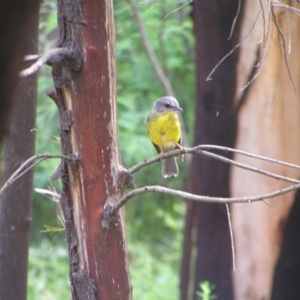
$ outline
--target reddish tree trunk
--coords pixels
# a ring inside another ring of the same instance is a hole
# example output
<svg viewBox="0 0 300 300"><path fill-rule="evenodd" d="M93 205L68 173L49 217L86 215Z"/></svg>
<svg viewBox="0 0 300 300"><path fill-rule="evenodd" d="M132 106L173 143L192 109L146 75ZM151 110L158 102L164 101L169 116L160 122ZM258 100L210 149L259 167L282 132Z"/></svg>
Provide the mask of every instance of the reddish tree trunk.
<svg viewBox="0 0 300 300"><path fill-rule="evenodd" d="M127 265L127 252L124 229L124 219L122 213L109 229L102 227L102 218L105 204L113 203L120 198L125 188L122 178L122 168L120 160L117 136L116 108L115 37L113 15L113 4L111 0L93 0L91 1L78 1L71 4L67 1L60 1L58 8L60 38L58 46L71 48L75 55L82 55L82 64L79 70L70 72L69 66L73 67L71 61L68 65L62 60L60 65L54 64L53 74L56 87L56 101L60 107L62 147L64 154L75 154L78 159L74 164L64 165L62 204L66 220L66 226L70 258L70 278L74 299L131 299L131 290Z"/></svg>

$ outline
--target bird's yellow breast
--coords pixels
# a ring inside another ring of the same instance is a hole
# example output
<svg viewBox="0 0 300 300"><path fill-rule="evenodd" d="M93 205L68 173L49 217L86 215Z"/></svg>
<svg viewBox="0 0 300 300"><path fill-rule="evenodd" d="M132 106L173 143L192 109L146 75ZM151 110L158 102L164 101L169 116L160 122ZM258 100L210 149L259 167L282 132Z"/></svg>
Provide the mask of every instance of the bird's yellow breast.
<svg viewBox="0 0 300 300"><path fill-rule="evenodd" d="M150 138L153 143L163 152L169 151L175 149L177 144L180 142L181 135L180 124L177 114L174 112L169 112L167 113L158 113L148 118L147 126Z"/></svg>

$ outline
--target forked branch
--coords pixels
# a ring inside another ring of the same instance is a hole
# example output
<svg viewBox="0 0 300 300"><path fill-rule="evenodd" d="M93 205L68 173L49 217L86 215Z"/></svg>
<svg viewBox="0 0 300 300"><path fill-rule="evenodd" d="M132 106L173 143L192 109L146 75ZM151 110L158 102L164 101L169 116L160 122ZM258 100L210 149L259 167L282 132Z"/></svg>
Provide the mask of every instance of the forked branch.
<svg viewBox="0 0 300 300"><path fill-rule="evenodd" d="M129 192L113 205L109 205L105 208L104 219L105 219L103 223L106 226L111 223L109 219L115 219L115 216L118 210L130 200L136 196L146 193L153 192L168 194L174 196L178 196L187 199L198 201L213 203L248 203L256 201L265 201L265 199L269 199L295 190L300 188L300 181L293 178L283 176L244 164L232 160L220 155L203 150L204 149L209 149L227 152L232 152L262 160L263 160L293 168L300 169L300 166L258 155L253 154L243 151L221 146L211 145L200 145L193 148L175 150L150 159L136 165L128 170L129 174L131 174L150 164L171 156L177 156L183 154L189 154L199 155L210 158L216 159L223 162L276 179L282 180L294 184L290 186L273 192L251 197L226 198L202 196L193 194L186 192L155 185L156 186L147 186L135 189Z"/></svg>
<svg viewBox="0 0 300 300"><path fill-rule="evenodd" d="M38 71L40 67L44 65L49 63L52 59L58 56L60 56L72 58L72 54L73 55L71 50L66 48L55 48L57 49L53 49L44 55L42 56L38 56L34 55L35 58L38 58L36 62L32 64L29 68L25 69L19 73L20 77L27 77L33 74Z"/></svg>
<svg viewBox="0 0 300 300"><path fill-rule="evenodd" d="M22 176L31 169L45 160L48 159L58 158L63 159L69 162L73 162L74 160L73 158L68 156L62 155L41 154L30 157L29 159L28 159L23 163L21 165L9 178L4 184L0 190L0 195L4 192L6 188L7 188L19 178Z"/></svg>

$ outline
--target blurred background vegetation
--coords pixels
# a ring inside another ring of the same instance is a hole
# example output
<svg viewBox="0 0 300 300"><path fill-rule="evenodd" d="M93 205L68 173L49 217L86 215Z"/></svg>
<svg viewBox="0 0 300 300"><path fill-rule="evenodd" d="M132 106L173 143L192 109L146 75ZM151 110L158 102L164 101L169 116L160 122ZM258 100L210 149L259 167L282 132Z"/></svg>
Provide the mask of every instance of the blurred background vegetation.
<svg viewBox="0 0 300 300"><path fill-rule="evenodd" d="M159 299L172 300L179 298L179 278L183 223L185 204L181 199L165 195L146 194L130 201L126 206L126 222L130 264L130 273L132 282L134 299L145 300ZM114 0L116 36L118 121L119 129L119 143L123 166L129 167L157 154L148 137L145 122L154 100L164 95L164 88L155 73L141 42L141 36L133 17L132 10L126 1ZM190 17L191 7L187 1L162 0L150 1L137 2L137 3L152 46L175 91L176 97L184 111L183 117L190 145L193 137L195 85L194 44L192 21ZM28 299L64 299L70 299L70 291L68 273L68 258L64 232L58 229L62 227L57 220L53 203L47 198L35 193L33 203L33 224L29 266ZM53 85L50 68L45 66L40 70L38 86L38 105L36 135L36 153L60 153L58 113L55 104L45 94L53 89ZM55 47L57 38L56 5L54 1L44 0L41 9L39 50L41 55ZM187 174L186 163L179 160L180 175L176 178L162 179L160 164L155 164L134 174L134 180L137 187L148 185L157 184L183 190ZM51 184L60 192L60 181L50 181L50 177L58 167L59 161L48 160L35 168L34 188L46 188ZM48 226L57 227L58 231L47 231Z"/></svg>

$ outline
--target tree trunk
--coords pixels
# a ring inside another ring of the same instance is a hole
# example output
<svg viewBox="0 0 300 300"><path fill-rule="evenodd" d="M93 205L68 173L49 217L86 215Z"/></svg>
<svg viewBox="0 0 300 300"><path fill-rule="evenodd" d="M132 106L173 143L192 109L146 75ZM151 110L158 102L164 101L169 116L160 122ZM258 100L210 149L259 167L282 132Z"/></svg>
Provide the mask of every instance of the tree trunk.
<svg viewBox="0 0 300 300"><path fill-rule="evenodd" d="M241 40L251 31L246 40L241 44L240 57L238 68L237 103L239 107L238 118L238 134L235 148L300 165L300 108L299 93L294 90L290 74L298 89L300 81L300 62L299 58L300 40L299 34L300 28L300 17L283 8L274 8L274 15L280 32L274 23L274 19L269 17L269 3L263 2L263 12L260 1L247 1L242 25ZM286 220L296 193L289 193L270 201L270 206L265 203L233 204L233 221L237 263L237 270L234 276L235 299L253 300L260 299L271 299L272 280L276 263L279 256ZM231 177L231 189L233 197L256 195L281 189L288 184L286 183L233 167ZM237 161L289 177L299 178L299 170L290 168L260 160L256 160L236 155ZM259 71L257 79L241 95L239 90ZM299 298L299 293L295 293L293 298L287 298L283 296L279 299L295 299ZM287 53L288 49L291 41L291 53ZM289 66L289 72L286 64L285 55ZM285 41L281 40L283 33Z"/></svg>
<svg viewBox="0 0 300 300"><path fill-rule="evenodd" d="M108 228L102 227L102 218L105 205L113 203L121 197L125 188L123 177L123 170L120 160L117 133L116 108L115 37L112 0L98 0L70 2L66 0L58 1L59 46L71 49L77 58L75 65L73 61L60 60L60 64L53 64L53 74L56 90L56 95L52 95L60 109L62 150L64 154L76 154L77 160L72 164L61 164L63 189L61 202L65 217L70 261L70 280L72 288L73 299L131 299L131 289L127 265L127 251L124 228L124 215L120 214L113 225ZM78 72L78 58L82 55L82 64Z"/></svg>
<svg viewBox="0 0 300 300"><path fill-rule="evenodd" d="M219 61L234 48L238 42L240 16L234 28L233 36L228 40L235 15L238 9L238 1L227 1L194 1L193 15L196 40L197 62L197 94L195 131L194 144L212 144L233 147L236 133L236 118L234 104L234 97L236 86L236 74L235 70L238 56L238 52L234 53L221 63L213 74L210 81L206 80L209 74ZM232 266L229 230L225 206L202 203L188 203L191 218L186 218L185 240L181 274L181 299L197 299L196 292L201 281L208 280L217 288L213 291L222 299L232 299L233 295L231 278ZM193 157L187 185L188 192L210 196L229 197L229 166L213 160L204 159ZM193 242L193 233L196 229L197 239L197 254L196 263L191 254ZM188 282L194 278L193 295L188 295ZM191 272L191 268L195 270L195 278L188 277Z"/></svg>
<svg viewBox="0 0 300 300"><path fill-rule="evenodd" d="M6 136L9 134L10 118L14 102L14 97L18 81L18 73L21 69L23 57L26 54L27 44L30 39L31 32L27 29L35 22L34 12L39 4L40 0L22 0L18 1L2 0L0 7L0 71L0 93L1 97L0 106L0 145L5 135Z"/></svg>
<svg viewBox="0 0 300 300"><path fill-rule="evenodd" d="M33 170L31 170L6 189L2 196L0 215L0 290L1 300L21 299L26 299L27 293L28 254L32 216L32 192ZM30 131L35 127L36 111L36 105L37 75L20 80L16 96L15 104L10 125L10 133L5 142L3 164L2 184L4 183L17 168L26 160L34 154L35 144L35 135ZM31 24L26 29L26 36L28 37L27 46L23 49L26 54L36 54L38 41L39 2L37 1L35 6L31 13Z"/></svg>
<svg viewBox="0 0 300 300"><path fill-rule="evenodd" d="M295 200L293 206L291 210L283 231L283 238L281 246L281 251L276 266L274 273L272 292L271 300L291 300L298 299L300 294L300 287L299 283L300 273L300 238L299 240L300 232L300 191L298 190L296 194Z"/></svg>

